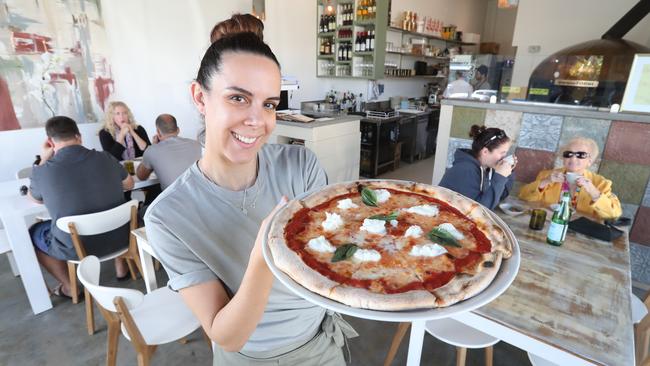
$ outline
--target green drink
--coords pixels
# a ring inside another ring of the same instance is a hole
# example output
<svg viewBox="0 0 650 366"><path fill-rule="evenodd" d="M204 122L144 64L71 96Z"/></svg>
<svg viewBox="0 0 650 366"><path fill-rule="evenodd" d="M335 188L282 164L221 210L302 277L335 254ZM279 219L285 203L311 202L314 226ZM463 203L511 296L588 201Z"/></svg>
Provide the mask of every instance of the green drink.
<svg viewBox="0 0 650 366"><path fill-rule="evenodd" d="M571 213L570 210L570 196L569 192L564 192L562 196L560 206L553 214L548 232L547 233L547 243L556 246L562 245L565 239L568 228Z"/></svg>

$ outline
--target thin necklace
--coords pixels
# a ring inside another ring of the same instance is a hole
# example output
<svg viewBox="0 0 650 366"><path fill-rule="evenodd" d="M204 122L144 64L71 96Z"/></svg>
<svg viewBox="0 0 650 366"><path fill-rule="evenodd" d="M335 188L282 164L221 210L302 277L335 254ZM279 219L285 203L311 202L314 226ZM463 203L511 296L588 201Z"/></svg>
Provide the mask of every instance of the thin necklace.
<svg viewBox="0 0 650 366"><path fill-rule="evenodd" d="M244 189L243 195L243 199L241 203L240 207L236 207L236 205L229 201L224 199L219 195L216 196L221 199L225 202L236 208L240 209L243 214L247 216L249 208L255 209L257 199L259 195L258 194L261 188L261 182L258 182L257 180L259 172L259 158L256 163L256 177L255 182L253 186L257 185L253 199L252 203L246 207L246 201L247 193L250 187ZM197 163L199 169L206 179L207 179L212 183L218 186L220 186L210 178L201 168Z"/></svg>

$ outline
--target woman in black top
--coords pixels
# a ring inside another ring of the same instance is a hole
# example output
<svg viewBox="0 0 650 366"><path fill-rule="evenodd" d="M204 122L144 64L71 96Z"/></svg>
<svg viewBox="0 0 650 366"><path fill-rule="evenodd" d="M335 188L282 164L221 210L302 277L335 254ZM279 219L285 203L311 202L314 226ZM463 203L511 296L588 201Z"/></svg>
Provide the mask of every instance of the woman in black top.
<svg viewBox="0 0 650 366"><path fill-rule="evenodd" d="M147 134L144 128L136 123L130 110L124 102L114 101L109 104L104 121L103 127L99 132L99 137L103 150L108 152L115 157L118 161L129 160L142 156L145 149L151 144Z"/></svg>

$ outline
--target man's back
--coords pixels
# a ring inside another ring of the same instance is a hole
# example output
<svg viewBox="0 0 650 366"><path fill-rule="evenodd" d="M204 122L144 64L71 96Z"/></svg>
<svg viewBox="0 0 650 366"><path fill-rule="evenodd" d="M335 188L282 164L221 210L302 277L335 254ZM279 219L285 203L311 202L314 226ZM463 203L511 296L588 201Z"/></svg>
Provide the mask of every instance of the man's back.
<svg viewBox="0 0 650 366"><path fill-rule="evenodd" d="M80 145L72 145L61 149L43 165L34 168L30 187L32 196L43 201L52 218L52 227L53 243L51 255L60 259L75 258L76 254L72 245L70 236L56 227L56 220L61 217L99 212L116 207L124 202L124 196L121 182L127 177L127 173L115 159L106 153L87 149ZM88 254L100 256L105 255L125 246L128 241L128 225L105 235L82 239Z"/></svg>
<svg viewBox="0 0 650 366"><path fill-rule="evenodd" d="M201 157L201 146L197 141L177 136L172 136L158 143L148 147L143 156L143 164L146 168L154 171L160 181L161 187L163 190L170 185L188 168Z"/></svg>

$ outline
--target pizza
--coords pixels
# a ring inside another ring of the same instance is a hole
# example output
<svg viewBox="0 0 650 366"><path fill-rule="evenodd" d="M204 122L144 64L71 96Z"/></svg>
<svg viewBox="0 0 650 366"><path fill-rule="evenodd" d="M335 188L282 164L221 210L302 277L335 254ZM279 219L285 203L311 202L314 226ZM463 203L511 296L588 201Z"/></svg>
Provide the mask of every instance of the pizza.
<svg viewBox="0 0 650 366"><path fill-rule="evenodd" d="M423 308L445 307L474 296L487 287L495 277L503 260L511 257L513 245L503 230L482 205L459 194L445 188L404 181L370 180L330 185L299 200L293 200L273 218L268 236L268 245L275 265L295 281L312 292L353 307L389 311Z"/></svg>

